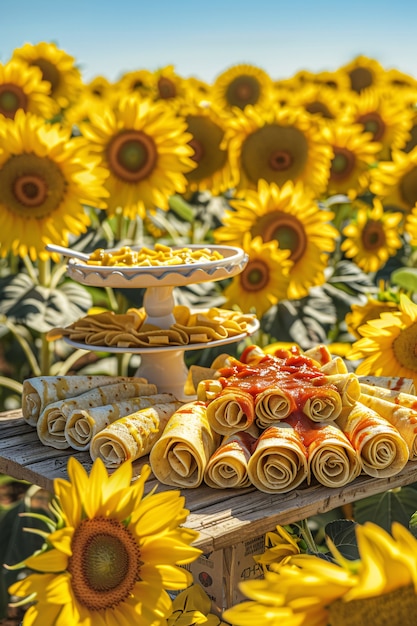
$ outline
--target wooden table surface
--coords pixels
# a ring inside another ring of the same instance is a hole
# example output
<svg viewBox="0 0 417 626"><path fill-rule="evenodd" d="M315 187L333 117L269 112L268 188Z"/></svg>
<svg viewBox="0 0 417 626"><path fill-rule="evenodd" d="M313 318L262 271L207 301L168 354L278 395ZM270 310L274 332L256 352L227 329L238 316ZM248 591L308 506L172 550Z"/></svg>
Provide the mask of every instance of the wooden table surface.
<svg viewBox="0 0 417 626"><path fill-rule="evenodd" d="M187 526L200 532L199 538L194 544L206 552L229 547L239 542L257 537L281 524L289 524L314 515L320 514L362 498L394 488L417 482L417 462L409 462L399 474L390 478L380 479L362 475L351 483L341 488L330 489L317 484L307 487L298 488L285 494L266 494L254 488L217 490L203 485L196 489L182 489L181 493L185 496L187 508L190 512L187 521ZM35 429L26 423L19 409L0 414L0 473L24 480L53 492L54 478L67 478L67 462L70 456L75 456L89 472L92 463L89 453L72 450L58 450L40 443ZM156 485L158 490L173 489L158 483L151 477L147 482L148 491ZM134 463L134 476L138 475L143 465L149 461L145 458Z"/></svg>

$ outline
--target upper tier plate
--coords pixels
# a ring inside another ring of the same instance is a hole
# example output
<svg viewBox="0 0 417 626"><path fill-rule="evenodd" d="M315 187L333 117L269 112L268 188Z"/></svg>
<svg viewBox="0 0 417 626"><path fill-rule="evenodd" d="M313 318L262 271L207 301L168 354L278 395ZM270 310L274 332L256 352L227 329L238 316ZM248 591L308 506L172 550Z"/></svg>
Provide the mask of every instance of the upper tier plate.
<svg viewBox="0 0 417 626"><path fill-rule="evenodd" d="M124 288L140 288L164 286L182 286L190 284L226 279L242 272L248 261L248 255L240 248L229 246L219 246L200 244L193 244L185 246L192 249L206 249L221 254L224 258L211 261L179 265L151 266L144 267L87 265L83 261L73 258L68 259L67 272L70 277L82 284L93 286ZM173 246L172 249L182 249L184 246ZM141 248L132 246L132 250Z"/></svg>

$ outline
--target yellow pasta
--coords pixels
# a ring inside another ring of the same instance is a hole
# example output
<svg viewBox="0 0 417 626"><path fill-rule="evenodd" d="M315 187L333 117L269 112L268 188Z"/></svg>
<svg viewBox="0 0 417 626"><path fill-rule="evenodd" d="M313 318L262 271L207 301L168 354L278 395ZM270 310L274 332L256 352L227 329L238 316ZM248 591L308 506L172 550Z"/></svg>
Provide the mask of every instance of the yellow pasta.
<svg viewBox="0 0 417 626"><path fill-rule="evenodd" d="M224 258L222 254L216 250L211 250L207 248L196 248L194 249L186 247L178 249L173 249L167 245L157 243L153 249L145 247L135 251L128 246L123 246L116 250L111 250L107 251L103 248L99 248L92 252L87 262L88 265L112 266L145 266L184 265L203 262L219 260Z"/></svg>

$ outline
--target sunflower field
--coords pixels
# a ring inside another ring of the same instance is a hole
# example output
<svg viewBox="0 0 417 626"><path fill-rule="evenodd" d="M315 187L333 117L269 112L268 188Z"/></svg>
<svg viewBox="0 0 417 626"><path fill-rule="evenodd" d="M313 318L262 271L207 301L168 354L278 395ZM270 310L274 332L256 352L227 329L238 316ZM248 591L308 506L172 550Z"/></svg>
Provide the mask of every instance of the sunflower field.
<svg viewBox="0 0 417 626"><path fill-rule="evenodd" d="M318 72L301 71L289 78L273 77L255 65L241 64L220 71L213 83L179 75L174 66L128 71L111 83L104 75L85 82L75 59L54 43L23 44L0 69L0 412L21 407L22 381L30 376L80 374L133 375L138 366L138 356L76 349L61 338L51 342L47 333L58 327L65 327L88 313L106 311L120 313L143 304L144 289L95 288L77 283L66 275L66 258L47 250L49 243L88 253L103 247L208 244L238 246L250 259L241 274L228 279L176 288L177 303L189 306L219 307L256 315L261 325L254 335L227 349L236 357L247 344L293 346L306 350L323 343L356 374L408 378L417 383L417 78L383 66L375 59L359 56L335 70ZM259 607L276 586L286 590L270 610L281 624L326 626L329 616L319 601L316 611L293 614L290 587L291 569L265 574L272 586L247 590L254 600L253 613L229 613L230 624L252 624L266 615ZM417 508L417 486L412 486L355 504L355 519L390 529L393 521L406 526ZM316 566L317 588L328 580L339 580L333 599L367 596L372 584L347 568ZM371 543L380 541L391 556L415 543L398 528L392 545L382 532L373 541L364 529L360 544L362 554L385 553ZM162 624L168 612L165 596L155 595L155 605L137 624ZM223 347L185 353L187 362L209 367ZM415 562L395 562L395 571L407 587L417 584ZM180 606L177 624L223 623L205 609L196 622L179 620L186 610ZM132 623L130 609L107 624ZM29 624L41 624L33 609ZM32 590L17 583L17 593ZM52 623L65 624L54 612ZM388 584L380 586L386 593L396 586ZM284 544L295 542L287 533ZM39 557L42 566L47 565L47 557Z"/></svg>

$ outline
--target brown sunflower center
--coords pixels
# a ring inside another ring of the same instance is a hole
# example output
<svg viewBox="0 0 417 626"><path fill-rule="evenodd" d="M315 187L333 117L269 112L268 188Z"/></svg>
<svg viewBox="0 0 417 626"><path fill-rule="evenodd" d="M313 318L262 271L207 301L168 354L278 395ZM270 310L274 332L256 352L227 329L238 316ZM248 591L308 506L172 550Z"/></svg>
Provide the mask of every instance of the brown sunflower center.
<svg viewBox="0 0 417 626"><path fill-rule="evenodd" d="M269 183L273 182L280 186L288 179L296 180L305 169L308 157L308 144L305 135L298 128L291 126L281 126L274 124L266 125L250 134L243 142L241 155L242 167L248 178L253 184L257 184L260 179L264 179Z"/></svg>
<svg viewBox="0 0 417 626"><path fill-rule="evenodd" d="M302 223L295 216L279 211L274 211L262 217L256 222L251 230L252 237L260 235L265 242L277 239L280 249L290 250L290 259L295 264L304 255L307 245L307 237Z"/></svg>
<svg viewBox="0 0 417 626"><path fill-rule="evenodd" d="M240 277L242 289L247 292L251 292L262 291L269 284L269 268L267 264L260 259L256 259L249 262Z"/></svg>
<svg viewBox="0 0 417 626"><path fill-rule="evenodd" d="M21 88L13 84L2 84L0 87L0 114L2 114L8 118L13 119L17 110L20 109L27 110L27 97Z"/></svg>
<svg viewBox="0 0 417 626"><path fill-rule="evenodd" d="M326 104L320 101L314 101L305 105L306 111L311 114L318 114L322 117L328 119L334 119L334 115L330 111Z"/></svg>
<svg viewBox="0 0 417 626"><path fill-rule="evenodd" d="M72 554L68 563L68 569L71 575L71 583L74 594L79 602L89 610L101 610L114 607L128 598L135 584L140 578L141 559L138 544L129 529L115 519L100 517L85 520L79 525L74 534L72 541Z"/></svg>
<svg viewBox="0 0 417 626"><path fill-rule="evenodd" d="M359 67L352 69L349 73L350 81L352 90L359 93L363 90L372 85L373 81L373 75L371 71L367 68L363 67Z"/></svg>
<svg viewBox="0 0 417 626"><path fill-rule="evenodd" d="M417 371L417 322L415 322L408 327L403 329L393 341L393 350L397 360L402 366L413 371Z"/></svg>
<svg viewBox="0 0 417 626"><path fill-rule="evenodd" d="M195 169L187 173L187 179L192 182L197 182L212 176L226 165L227 161L227 152L221 149L220 145L224 135L224 131L212 120L205 116L191 115L186 117L187 125L187 130L193 135L193 139L188 143L194 150L193 160L199 165Z"/></svg>
<svg viewBox="0 0 417 626"><path fill-rule="evenodd" d="M0 170L0 202L6 206L11 211L22 217L44 218L58 209L65 197L67 182L58 165L46 157L40 157L34 154L20 154L9 158Z"/></svg>
<svg viewBox="0 0 417 626"><path fill-rule="evenodd" d="M152 138L141 131L132 130L128 130L120 133L112 138L108 146L107 155L109 167L112 173L118 178L129 183L137 183L149 176L155 168L158 156L156 147Z"/></svg>
<svg viewBox="0 0 417 626"><path fill-rule="evenodd" d="M53 63L48 60L44 58L39 58L31 62L31 66L32 65L39 67L42 73L43 80L48 81L51 85L51 94L55 93L59 86L61 80L59 71L57 67Z"/></svg>
<svg viewBox="0 0 417 626"><path fill-rule="evenodd" d="M386 128L386 126L378 112L369 112L369 113L362 115L357 118L358 123L364 125L364 132L370 132L373 136L373 141L381 141L384 135Z"/></svg>
<svg viewBox="0 0 417 626"><path fill-rule="evenodd" d="M399 185L401 197L411 210L417 202L417 167L414 167L404 175Z"/></svg>
<svg viewBox="0 0 417 626"><path fill-rule="evenodd" d="M383 247L386 243L386 235L384 230L383 225L380 221L369 220L363 229L361 237L363 246L365 250L370 251L377 250Z"/></svg>
<svg viewBox="0 0 417 626"><path fill-rule="evenodd" d="M339 147L333 147L334 155L331 163L330 178L336 181L340 181L348 178L354 169L355 165L355 155L349 150L345 148Z"/></svg>
<svg viewBox="0 0 417 626"><path fill-rule="evenodd" d="M228 104L243 109L248 105L255 105L259 100L261 92L261 88L259 82L256 77L248 75L240 75L231 81L226 90L225 97Z"/></svg>
<svg viewBox="0 0 417 626"><path fill-rule="evenodd" d="M177 93L176 85L173 81L166 77L160 77L157 84L158 90L159 98L164 99L168 99L176 97Z"/></svg>

